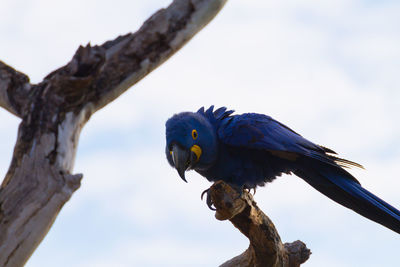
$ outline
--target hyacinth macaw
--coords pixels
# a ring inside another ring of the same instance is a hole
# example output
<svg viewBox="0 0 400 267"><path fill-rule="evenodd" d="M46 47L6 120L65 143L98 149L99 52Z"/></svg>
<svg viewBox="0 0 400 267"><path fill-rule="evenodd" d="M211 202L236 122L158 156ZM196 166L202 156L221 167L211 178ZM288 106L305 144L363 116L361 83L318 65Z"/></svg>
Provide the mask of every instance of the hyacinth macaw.
<svg viewBox="0 0 400 267"><path fill-rule="evenodd" d="M169 164L177 170L181 178L186 182L185 171L193 169L210 181L223 180L241 191L245 188L252 189L272 181L283 173L289 174L293 173L300 177L317 190L338 203L400 234L400 211L365 189L360 184L344 167L363 167L357 163L336 157L333 150L312 143L283 124L263 114L249 113L238 115L230 115L234 112L223 107L213 111L213 105L208 109L201 108L196 112L183 112L175 115L166 122L166 154Z"/></svg>

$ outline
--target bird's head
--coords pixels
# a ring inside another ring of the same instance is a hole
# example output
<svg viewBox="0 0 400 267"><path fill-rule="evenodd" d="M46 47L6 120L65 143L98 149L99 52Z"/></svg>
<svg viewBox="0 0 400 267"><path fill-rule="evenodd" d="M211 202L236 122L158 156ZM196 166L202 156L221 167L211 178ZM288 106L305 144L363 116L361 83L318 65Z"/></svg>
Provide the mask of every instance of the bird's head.
<svg viewBox="0 0 400 267"><path fill-rule="evenodd" d="M202 169L206 169L214 163L217 156L217 142L216 131L210 122L202 114L189 112L184 112L175 115L166 122L166 154L168 161L172 167L176 168L181 178L186 182L185 175L185 171L192 169L200 170Z"/></svg>

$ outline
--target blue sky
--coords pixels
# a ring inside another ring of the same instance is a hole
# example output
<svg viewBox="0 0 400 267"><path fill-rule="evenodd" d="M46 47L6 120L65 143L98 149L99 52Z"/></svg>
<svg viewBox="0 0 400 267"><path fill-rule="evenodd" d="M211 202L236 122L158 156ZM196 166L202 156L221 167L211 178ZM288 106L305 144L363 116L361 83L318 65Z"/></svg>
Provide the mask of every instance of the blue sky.
<svg viewBox="0 0 400 267"><path fill-rule="evenodd" d="M216 266L244 251L249 243L229 222L219 222L200 199L200 193L211 184L193 172L187 175L189 183L185 184L168 165L164 155L164 123L172 114L213 104L234 109L239 113L252 111L267 114L284 123L310 140L333 149L343 157L361 163L367 169L351 171L365 187L400 209L398 168L400 161L400 80L400 3L396 1L356 1L352 0L326 1L264 1L229 1L219 15L185 47L163 65L112 103L94 115L82 132L74 171L85 174L81 187L64 207L49 233L28 263L27 267L68 266ZM0 59L30 76L32 82L39 82L46 74L68 62L80 44L98 44L124 33L136 30L148 16L170 2L157 0L137 1L122 1L34 0L26 1L2 0L0 12ZM400 236L334 203L294 176L284 176L256 192L255 200L275 223L284 241L303 240L314 253L304 266L397 266ZM4 176L10 161L19 120L0 109L1 132L0 174Z"/></svg>

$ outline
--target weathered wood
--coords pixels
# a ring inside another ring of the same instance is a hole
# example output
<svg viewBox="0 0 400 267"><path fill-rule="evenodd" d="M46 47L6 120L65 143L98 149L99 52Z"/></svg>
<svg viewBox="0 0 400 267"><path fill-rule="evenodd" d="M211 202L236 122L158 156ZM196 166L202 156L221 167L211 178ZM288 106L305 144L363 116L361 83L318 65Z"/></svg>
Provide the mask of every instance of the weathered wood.
<svg viewBox="0 0 400 267"><path fill-rule="evenodd" d="M305 262L309 257L311 253L304 243L300 241L283 244L277 231L273 223L258 207L251 194L244 190L241 196L230 186L222 181L217 181L210 188L209 193L212 201L216 209L215 217L219 220L230 220L235 227L249 239L250 243L249 247L245 252L221 265L221 267L249 267L253 266L264 267L296 267Z"/></svg>
<svg viewBox="0 0 400 267"><path fill-rule="evenodd" d="M0 188L0 266L22 267L47 233L63 205L80 186L81 174L72 175L73 167L80 131L93 113L113 100L170 57L210 21L224 5L227 0L175 0L168 8L160 10L150 17L136 33L121 36L100 46L90 46L80 47L67 65L51 73L39 84L31 85L27 76L0 62L0 106L21 118L21 122L11 164Z"/></svg>
<svg viewBox="0 0 400 267"><path fill-rule="evenodd" d="M26 107L27 101L27 94L30 89L30 85L28 76L15 70L1 61L0 62L0 107L4 108L15 115L21 118L23 113L23 109Z"/></svg>

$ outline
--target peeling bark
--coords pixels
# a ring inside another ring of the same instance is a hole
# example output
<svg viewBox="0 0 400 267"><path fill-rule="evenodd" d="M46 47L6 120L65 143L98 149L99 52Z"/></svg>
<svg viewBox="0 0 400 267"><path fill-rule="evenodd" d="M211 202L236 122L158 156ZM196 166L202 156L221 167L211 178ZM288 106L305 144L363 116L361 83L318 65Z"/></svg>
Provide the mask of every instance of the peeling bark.
<svg viewBox="0 0 400 267"><path fill-rule="evenodd" d="M98 46L81 46L67 65L49 74L41 83L34 85L29 83L29 78L0 61L0 106L22 119L10 167L0 187L0 266L23 266L46 234L63 206L80 186L81 174L72 175L75 155L81 130L93 113L108 104L166 60L178 50L211 20L225 4L226 0L175 0L168 8L160 10L150 17L136 33L124 35Z"/></svg>
<svg viewBox="0 0 400 267"><path fill-rule="evenodd" d="M249 239L250 243L249 247L245 252L221 265L221 267L250 267L254 266L261 267L298 267L308 259L311 253L304 243L298 240L292 243L282 243L279 234L271 220L260 210L250 193L243 191L241 196L231 187L223 181L217 181L210 188L209 193L212 201L216 209L215 217L219 220L230 220L233 225L243 234Z"/></svg>

